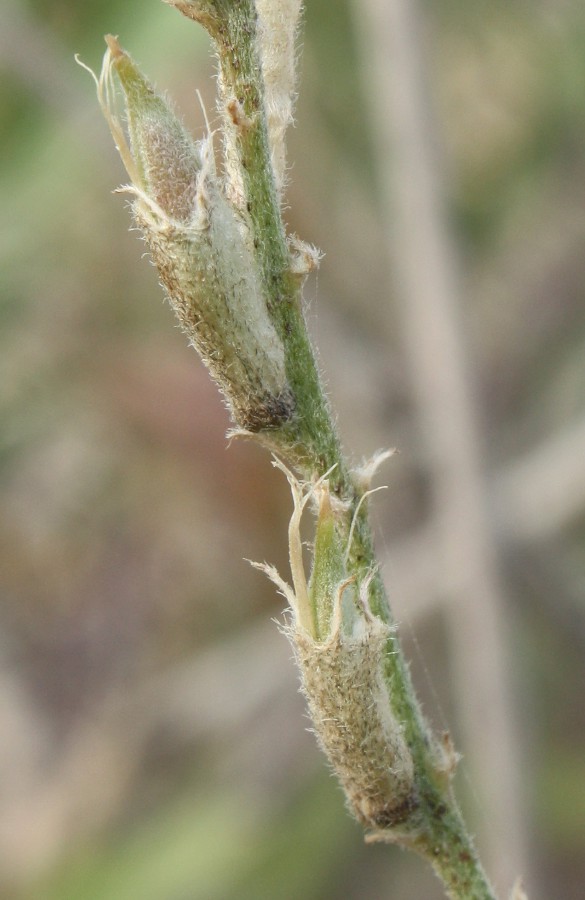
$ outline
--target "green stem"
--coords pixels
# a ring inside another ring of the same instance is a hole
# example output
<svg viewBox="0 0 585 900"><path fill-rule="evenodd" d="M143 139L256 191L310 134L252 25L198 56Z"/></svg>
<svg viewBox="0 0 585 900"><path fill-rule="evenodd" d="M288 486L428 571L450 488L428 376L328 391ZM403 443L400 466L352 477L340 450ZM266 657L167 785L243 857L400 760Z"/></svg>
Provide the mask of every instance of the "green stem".
<svg viewBox="0 0 585 900"><path fill-rule="evenodd" d="M342 537L347 540L353 522L347 571L355 574L358 585L377 565L365 502L360 504L364 491L344 460L332 416L320 380L302 312L300 279L293 272L271 164L263 94L263 80L256 33L256 9L253 0L166 0L209 29L217 47L226 112L224 125L236 154L243 186L242 211L249 225L269 315L285 347L286 371L294 402L294 415L284 424L259 431L258 437L308 478L320 477L335 465L330 477L331 489L347 506L338 526ZM451 792L449 767L423 717L395 631L386 645L384 672L390 703L397 721L401 723L414 765L414 787L400 817L387 826L387 839L413 849L429 861L444 884L449 896L458 900L494 900L494 896ZM372 611L390 625L393 620L383 584L377 573L369 590Z"/></svg>
<svg viewBox="0 0 585 900"><path fill-rule="evenodd" d="M338 492L353 497L355 491L342 457L340 446L312 352L302 311L302 286L299 277L291 271L291 259L279 206L271 162L263 100L263 81L256 40L256 12L253 0L240 0L240 2L216 4L221 20L212 33L216 43L224 91L223 101L227 105L234 101L239 104L245 125L238 125L226 114L225 128L231 130L241 170L244 189L244 210L250 226L257 261L261 274L269 316L282 339L285 349L287 375L296 406L296 416L279 429L271 431L269 437L281 453L306 475L321 474L336 464L337 470L333 477Z"/></svg>

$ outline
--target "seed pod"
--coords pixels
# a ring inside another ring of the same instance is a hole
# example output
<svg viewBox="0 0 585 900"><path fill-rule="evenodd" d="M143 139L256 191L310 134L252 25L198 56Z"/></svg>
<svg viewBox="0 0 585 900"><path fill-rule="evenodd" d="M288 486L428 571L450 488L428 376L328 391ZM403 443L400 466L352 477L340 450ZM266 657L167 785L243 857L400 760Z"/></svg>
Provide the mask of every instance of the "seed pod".
<svg viewBox="0 0 585 900"><path fill-rule="evenodd" d="M255 432L284 424L293 415L293 403L286 376L284 348L268 314L246 224L227 199L215 171L211 137L195 143L163 96L158 95L114 37L106 37L108 45L97 93L133 185L126 189L135 195L133 212L147 242L171 304L183 328L225 396L237 426ZM114 110L112 71L116 72L125 93L130 147Z"/></svg>
<svg viewBox="0 0 585 900"><path fill-rule="evenodd" d="M139 180L137 185L164 213L169 219L188 224L192 218L203 160L204 145L195 143L165 99L158 95L140 72L131 58L122 49L114 37L106 36L112 66L118 76L125 94L128 129L132 156L136 171L128 173Z"/></svg>
<svg viewBox="0 0 585 900"><path fill-rule="evenodd" d="M401 824L409 817L415 804L413 788L413 762L401 728L391 708L383 674L383 664L392 629L365 609L355 616L352 632L347 634L343 623L342 604L343 585L339 585L335 599L335 613L331 631L325 641L316 641L300 628L291 628L288 633L294 648L302 679L302 687L318 739L344 789L350 809L362 824L376 833Z"/></svg>
<svg viewBox="0 0 585 900"><path fill-rule="evenodd" d="M266 313L255 267L246 246L232 208L211 179L201 178L196 201L199 207L194 225L181 227L160 219L156 212L137 202L134 215L143 231L166 292L183 328L229 402L234 420L240 427L252 432L280 425L292 416L293 404L286 380L283 346Z"/></svg>
<svg viewBox="0 0 585 900"><path fill-rule="evenodd" d="M272 567L261 566L288 598L293 612L293 622L284 629L291 642L301 674L301 682L317 737L344 789L350 809L361 823L372 831L371 839L386 839L394 828L406 822L416 806L413 761L402 728L393 711L384 677L384 661L391 642L393 628L372 614L368 599L371 577L363 580L356 597L355 577L346 572L344 554L334 517L349 513L344 507L337 510L326 479L305 489L281 463L276 464L285 471L293 492L294 509L288 536L294 590L284 582ZM309 587L301 568L299 524L302 511L309 497L316 492L319 506L312 573Z"/></svg>

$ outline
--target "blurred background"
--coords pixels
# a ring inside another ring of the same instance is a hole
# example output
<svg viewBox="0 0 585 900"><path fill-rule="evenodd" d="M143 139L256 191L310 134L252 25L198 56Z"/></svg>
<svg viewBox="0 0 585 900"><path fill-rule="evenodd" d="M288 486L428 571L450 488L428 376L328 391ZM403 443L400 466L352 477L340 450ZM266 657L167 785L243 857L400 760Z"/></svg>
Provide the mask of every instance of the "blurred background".
<svg viewBox="0 0 585 900"><path fill-rule="evenodd" d="M168 91L197 135L204 127L196 87L214 119L214 64L205 34L159 1L4 0L0 33L1 196L0 255L0 895L9 900L338 900L437 900L444 894L425 863L390 846L365 846L311 736L287 642L272 620L282 620L283 600L243 559L270 560L287 576L286 530L291 503L287 487L262 450L243 441L226 445L227 418L218 394L178 329L129 223L126 199L110 192L127 179L98 108L93 86L72 55L99 69L105 32L114 32L160 88ZM578 900L585 884L585 672L585 7L576 0L437 0L420 4L416 21L400 0L307 0L296 125L290 136L289 228L325 252L319 273L306 286L307 315L347 451L356 462L385 446L399 449L378 478L390 487L371 500L378 546L413 675L428 717L438 731L449 729L464 757L456 779L458 795L502 896L523 872L532 898Z"/></svg>

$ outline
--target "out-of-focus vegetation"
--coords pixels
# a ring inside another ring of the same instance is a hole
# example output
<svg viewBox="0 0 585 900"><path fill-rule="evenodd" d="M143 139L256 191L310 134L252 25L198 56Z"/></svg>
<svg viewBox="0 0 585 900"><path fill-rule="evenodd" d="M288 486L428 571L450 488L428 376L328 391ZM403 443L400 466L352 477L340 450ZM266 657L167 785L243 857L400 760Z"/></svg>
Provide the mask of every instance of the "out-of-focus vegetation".
<svg viewBox="0 0 585 900"><path fill-rule="evenodd" d="M206 373L178 330L128 223L124 199L110 192L124 177L86 74L73 63L73 52L98 68L104 32L115 32L159 86L167 88L195 130L204 128L195 88L213 110L213 66L204 34L157 0L76 4L63 0L4 0L0 46L1 187L3 215L0 233L0 587L0 895L17 900L261 900L265 898L439 898L442 891L420 862L386 847L364 847L306 727L288 645L269 620L281 615L282 602L242 558L270 559L286 570L287 490L259 448L237 442L225 447L226 415ZM453 226L459 238L466 284L465 333L477 377L488 476L493 483L516 685L526 822L530 841L532 897L578 898L585 880L584 639L585 635L585 8L578 2L489 3L440 0L426 9L435 96L449 168ZM320 274L307 285L308 312L346 445L356 459L384 445L401 449L387 473L391 489L375 500L381 552L397 565L392 551L424 526L430 502L425 448L420 446L398 316L392 328L393 307L363 95L362 63L348 4L308 0L297 127L291 136L290 228L326 251ZM449 686L448 629L439 599L392 594L421 693L438 727L459 728ZM481 805L472 796L467 805L471 822L482 822Z"/></svg>

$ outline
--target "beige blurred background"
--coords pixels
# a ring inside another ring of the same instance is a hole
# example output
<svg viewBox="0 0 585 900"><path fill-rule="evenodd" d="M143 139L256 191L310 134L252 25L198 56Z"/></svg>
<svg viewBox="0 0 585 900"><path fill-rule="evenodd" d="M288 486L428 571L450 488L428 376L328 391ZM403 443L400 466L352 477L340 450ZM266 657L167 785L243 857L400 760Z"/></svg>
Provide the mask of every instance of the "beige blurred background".
<svg viewBox="0 0 585 900"><path fill-rule="evenodd" d="M99 68L105 31L115 33L159 87L168 90L197 134L204 128L196 87L214 118L214 67L205 35L159 1L4 0L0 20L1 197L0 261L0 896L9 900L436 900L443 892L424 863L391 847L366 847L308 731L289 647L272 620L282 620L283 600L243 559L270 560L286 575L286 532L290 501L283 478L255 445L225 442L226 413L205 371L174 323L135 233L129 234L125 199L110 192L126 178L98 109L91 80L73 61L73 53ZM308 0L286 218L290 228L325 252L319 273L306 286L307 315L347 450L356 462L383 446L399 449L379 478L389 489L373 498L373 516L390 594L425 710L438 731L449 729L464 757L457 778L458 795L503 896L515 874L524 873L532 899L578 900L585 884L585 702L585 8L576 0L518 1L439 0L414 7L399 0Z"/></svg>

